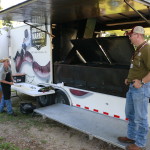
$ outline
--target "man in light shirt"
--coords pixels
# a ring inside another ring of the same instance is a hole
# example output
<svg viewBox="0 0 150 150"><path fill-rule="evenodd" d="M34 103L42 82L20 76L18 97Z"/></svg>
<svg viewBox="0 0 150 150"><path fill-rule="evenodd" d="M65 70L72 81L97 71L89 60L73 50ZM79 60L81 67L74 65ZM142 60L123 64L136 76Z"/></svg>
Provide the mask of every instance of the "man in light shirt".
<svg viewBox="0 0 150 150"><path fill-rule="evenodd" d="M2 91L2 96L0 104L0 112L3 112L4 110L5 105L7 108L7 113L10 115L16 116L13 111L12 107L11 98L10 100L11 96L11 85L13 85L12 72L10 67L10 63L9 58L4 58L6 59L2 59L1 61L3 64L3 65L0 70L0 80Z"/></svg>

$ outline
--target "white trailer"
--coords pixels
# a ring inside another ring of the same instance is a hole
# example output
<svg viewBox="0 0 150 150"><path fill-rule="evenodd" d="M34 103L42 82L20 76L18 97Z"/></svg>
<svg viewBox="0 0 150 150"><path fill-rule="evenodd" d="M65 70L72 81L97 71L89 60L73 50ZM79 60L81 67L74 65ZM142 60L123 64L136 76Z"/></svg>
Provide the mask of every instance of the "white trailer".
<svg viewBox="0 0 150 150"><path fill-rule="evenodd" d="M127 2L122 0L108 1L87 0L83 1L77 0L66 0L62 1L56 0L29 0L0 12L0 18L23 22L28 25L15 28L10 31L11 52L9 54L12 59L12 63L13 73L26 73L26 82L37 85L39 84L52 86L55 90L55 94L41 96L36 98L42 107L35 110L35 112L64 124L115 145L125 149L125 145L117 141L117 136L122 136L126 134L127 119L124 112L125 104L125 93L128 89L124 85L124 80L128 72L130 60L134 49L130 43L128 37L122 36L116 37L96 38L96 33L100 31L114 30L118 29L123 30L128 29L139 24L145 27L149 27L149 20L145 19L149 17L148 5L150 7L150 2L143 0L130 1L131 8ZM133 8L137 8L141 13L134 11ZM150 143L148 138L148 148L150 148ZM149 123L150 121L150 114L149 116Z"/></svg>
<svg viewBox="0 0 150 150"><path fill-rule="evenodd" d="M6 30L6 28L2 28L0 31L0 59L2 59L8 57L9 53L9 34Z"/></svg>

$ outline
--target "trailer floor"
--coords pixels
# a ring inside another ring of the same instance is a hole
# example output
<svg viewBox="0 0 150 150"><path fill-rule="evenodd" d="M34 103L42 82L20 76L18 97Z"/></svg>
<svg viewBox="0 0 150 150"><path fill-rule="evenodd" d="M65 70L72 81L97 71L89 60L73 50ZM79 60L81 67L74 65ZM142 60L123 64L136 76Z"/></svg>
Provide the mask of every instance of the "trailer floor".
<svg viewBox="0 0 150 150"><path fill-rule="evenodd" d="M95 112L91 112L87 110L75 107L62 104L55 104L50 106L39 108L34 110L34 112L41 114L43 116L61 123L66 125L70 127L78 130L91 136L92 138L92 136L102 140L108 143L110 143L119 147L125 149L126 144L120 143L117 139L118 136L124 136L126 135L127 127L127 121L125 121L115 118L100 114ZM150 142L147 142L147 149L150 149ZM150 141L150 132L149 134L148 141Z"/></svg>

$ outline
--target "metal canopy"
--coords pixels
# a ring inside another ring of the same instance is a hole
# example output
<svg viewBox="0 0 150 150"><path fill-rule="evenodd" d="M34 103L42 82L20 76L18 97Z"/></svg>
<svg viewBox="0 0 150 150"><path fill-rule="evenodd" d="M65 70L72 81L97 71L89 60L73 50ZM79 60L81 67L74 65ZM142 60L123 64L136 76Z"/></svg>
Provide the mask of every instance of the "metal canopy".
<svg viewBox="0 0 150 150"><path fill-rule="evenodd" d="M44 23L48 24L53 23L61 23L90 18L97 18L97 20L103 24L113 23L117 21L121 22L132 21L140 21L141 18L130 8L124 3L124 0L28 0L24 2L9 8L0 12L0 19L2 20L6 19L9 20L22 22L26 21L32 23L38 23L42 24ZM138 2L131 0L128 2L145 16L148 18L150 15L148 10L147 7L143 4L137 3L140 2L145 2L141 0L138 0ZM132 13L132 18L131 16Z"/></svg>

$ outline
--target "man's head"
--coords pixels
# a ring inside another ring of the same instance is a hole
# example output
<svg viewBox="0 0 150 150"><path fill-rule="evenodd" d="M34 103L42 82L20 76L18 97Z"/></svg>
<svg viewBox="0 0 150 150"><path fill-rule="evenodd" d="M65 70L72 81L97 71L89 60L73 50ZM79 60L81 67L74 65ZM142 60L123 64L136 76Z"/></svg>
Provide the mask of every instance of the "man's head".
<svg viewBox="0 0 150 150"><path fill-rule="evenodd" d="M128 35L130 40L131 40L132 44L136 45L134 46L139 46L140 44L144 42L144 37L145 31L143 27L141 26L136 26L131 29L133 30L131 30L126 34Z"/></svg>
<svg viewBox="0 0 150 150"><path fill-rule="evenodd" d="M0 62L4 64L4 67L8 68L10 65L10 59L9 58L5 58L1 60L0 61Z"/></svg>

